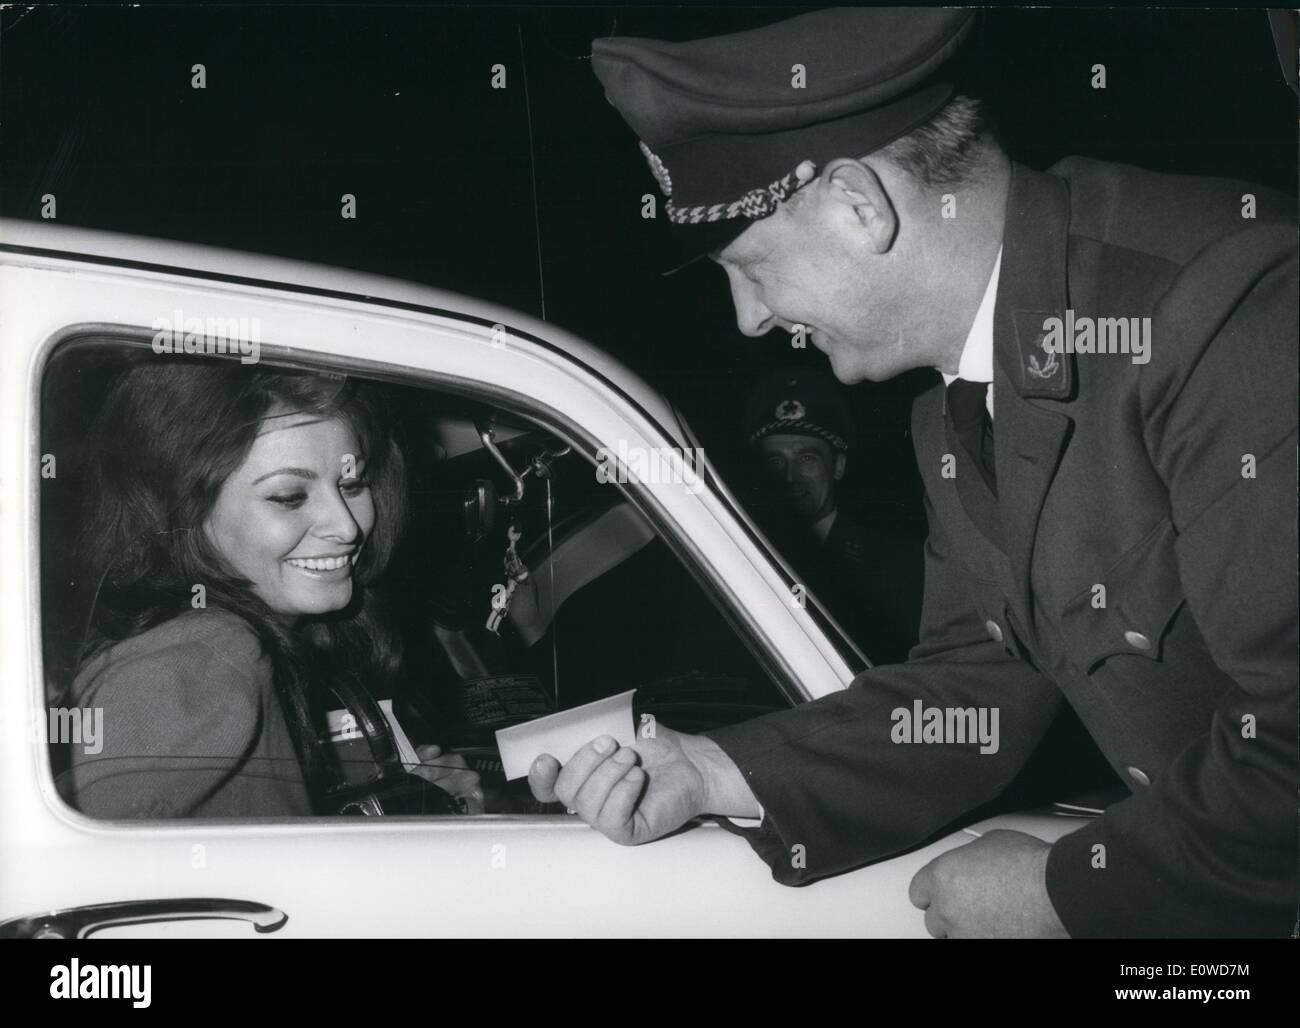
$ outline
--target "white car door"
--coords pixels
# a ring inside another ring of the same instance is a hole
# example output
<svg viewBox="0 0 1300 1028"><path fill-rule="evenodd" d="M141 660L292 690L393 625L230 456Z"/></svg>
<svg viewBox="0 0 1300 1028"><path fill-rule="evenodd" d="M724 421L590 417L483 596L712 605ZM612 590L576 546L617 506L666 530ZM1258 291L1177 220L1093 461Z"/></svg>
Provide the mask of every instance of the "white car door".
<svg viewBox="0 0 1300 1028"><path fill-rule="evenodd" d="M105 921L124 924L105 933L253 934L242 919L275 936L498 936L502 935L923 936L922 916L906 901L909 877L933 855L972 838L964 832L903 857L797 891L777 885L741 838L710 824L637 849L619 848L574 818L506 815L444 818L310 818L276 821L103 822L87 818L63 803L55 792L46 751L37 540L42 485L38 403L42 370L54 347L91 332L148 343L158 318L247 319L260 331L260 358L409 382L452 383L542 411L578 445L680 446L663 403L606 357L547 325L418 287L255 258L192 251L185 247L8 225L0 239L0 363L3 369L0 545L9 558L0 613L0 714L5 730L0 757L0 920L12 934L68 933ZM808 612L790 601L786 583L717 492L648 482L628 489L643 511L710 575L792 695L815 696L846 685L852 673ZM1071 821L1040 819L1031 823L1048 839L1075 826Z"/></svg>

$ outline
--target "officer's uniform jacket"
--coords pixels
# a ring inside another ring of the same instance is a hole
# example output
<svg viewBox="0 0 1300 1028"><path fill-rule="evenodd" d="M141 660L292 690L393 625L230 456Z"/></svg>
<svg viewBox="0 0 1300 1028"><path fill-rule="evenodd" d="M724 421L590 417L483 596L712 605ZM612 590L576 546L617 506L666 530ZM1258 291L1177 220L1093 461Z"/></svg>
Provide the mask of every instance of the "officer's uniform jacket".
<svg viewBox="0 0 1300 1028"><path fill-rule="evenodd" d="M1287 935L1294 925L1297 890L1296 239L1294 201L1236 182L1168 176L1071 157L1044 174L1013 165L994 324L996 499L945 422L942 382L916 400L912 426L930 520L921 639L905 664L867 670L848 690L783 713L709 733L739 765L766 815L749 839L783 883L800 884L860 865L917 843L1000 791L1027 759L1064 699L1072 705L1132 794L1052 846L1046 884L1058 915L1072 935ZM978 744L895 743L891 713L919 701L934 707L998 707L998 752L981 755ZM1125 354L1056 354L1044 349L1044 319L1074 317L1152 319L1150 362L1138 366ZM1256 218L1244 218L1245 192L1255 195Z"/></svg>

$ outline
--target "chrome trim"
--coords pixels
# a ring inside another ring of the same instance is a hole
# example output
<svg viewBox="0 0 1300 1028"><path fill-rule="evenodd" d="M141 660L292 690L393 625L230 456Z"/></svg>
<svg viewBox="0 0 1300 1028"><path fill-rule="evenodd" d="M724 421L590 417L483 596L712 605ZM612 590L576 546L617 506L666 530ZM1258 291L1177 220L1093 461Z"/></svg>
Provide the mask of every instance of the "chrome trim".
<svg viewBox="0 0 1300 1028"><path fill-rule="evenodd" d="M250 901L209 898L186 898L167 900L140 900L82 906L0 921L0 938L85 939L93 933L108 928L126 925L168 921L221 919L244 920L251 923L255 932L264 934L277 931L287 923L289 916L274 907Z"/></svg>

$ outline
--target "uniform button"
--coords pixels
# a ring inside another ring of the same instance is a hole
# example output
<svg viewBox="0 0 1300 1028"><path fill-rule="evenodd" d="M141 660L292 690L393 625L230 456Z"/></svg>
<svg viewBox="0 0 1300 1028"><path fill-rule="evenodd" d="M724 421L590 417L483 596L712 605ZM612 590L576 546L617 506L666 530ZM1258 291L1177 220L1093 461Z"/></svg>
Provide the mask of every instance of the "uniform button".
<svg viewBox="0 0 1300 1028"><path fill-rule="evenodd" d="M1150 778L1144 771L1134 766L1129 766L1126 770L1131 779L1137 784L1143 786L1150 786Z"/></svg>
<svg viewBox="0 0 1300 1028"><path fill-rule="evenodd" d="M1139 632L1132 630L1124 631L1124 637L1126 642L1133 647L1140 650L1149 650L1152 646L1151 640L1145 635Z"/></svg>
<svg viewBox="0 0 1300 1028"><path fill-rule="evenodd" d="M991 638L996 642L1001 643L1003 640L1003 632L997 623L991 619L986 622L986 628Z"/></svg>

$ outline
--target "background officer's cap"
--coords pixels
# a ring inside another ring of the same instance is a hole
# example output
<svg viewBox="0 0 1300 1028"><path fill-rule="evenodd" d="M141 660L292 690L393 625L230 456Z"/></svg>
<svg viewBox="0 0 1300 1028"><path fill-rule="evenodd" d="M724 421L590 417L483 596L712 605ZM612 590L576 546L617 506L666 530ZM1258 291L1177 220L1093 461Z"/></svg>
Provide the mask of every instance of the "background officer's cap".
<svg viewBox="0 0 1300 1028"><path fill-rule="evenodd" d="M816 369L784 369L770 374L760 381L751 394L746 405L744 423L750 444L754 445L765 436L781 434L810 436L823 439L837 452L845 453L849 450L851 433L851 415L844 395L835 379L827 373Z"/></svg>
<svg viewBox="0 0 1300 1028"><path fill-rule="evenodd" d="M625 37L594 40L592 63L609 99L640 139L643 152L667 201L666 211L687 260L724 248L752 222L773 213L777 205L837 157L860 157L885 146L929 119L952 96L952 83L935 80L935 74L957 48L972 24L973 14L963 10L860 8L817 11L755 30L680 43ZM795 88L796 64L804 67L804 87Z"/></svg>

